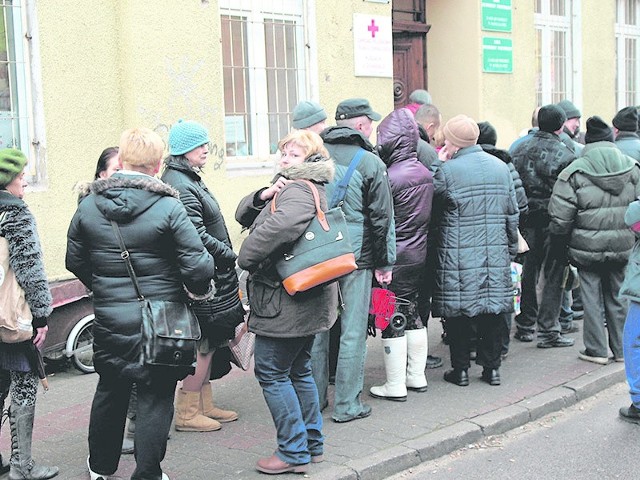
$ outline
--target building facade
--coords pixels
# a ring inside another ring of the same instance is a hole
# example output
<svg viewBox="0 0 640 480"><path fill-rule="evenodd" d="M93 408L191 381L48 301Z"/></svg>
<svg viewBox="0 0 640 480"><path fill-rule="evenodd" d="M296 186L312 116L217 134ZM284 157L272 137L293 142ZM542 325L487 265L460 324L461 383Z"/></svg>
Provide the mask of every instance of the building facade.
<svg viewBox="0 0 640 480"><path fill-rule="evenodd" d="M273 176L277 142L289 129L291 111L299 100L313 99L325 107L332 125L336 104L347 97L366 97L382 115L405 103L413 88L427 88L445 120L461 112L496 125L499 145L505 147L529 124L534 106L570 98L587 117L596 113L609 121L621 106L640 104L640 0L252 0L0 0L4 44L0 49L0 146L20 147L29 157L30 186L26 199L37 218L49 276L53 280L69 277L64 267L66 231L77 201L74 185L91 180L97 158L104 147L117 145L121 131L132 126L148 126L165 138L172 124L181 118L199 121L211 130L211 156L204 177L221 204L237 249L243 236L233 218L236 204L245 194L268 183Z"/></svg>

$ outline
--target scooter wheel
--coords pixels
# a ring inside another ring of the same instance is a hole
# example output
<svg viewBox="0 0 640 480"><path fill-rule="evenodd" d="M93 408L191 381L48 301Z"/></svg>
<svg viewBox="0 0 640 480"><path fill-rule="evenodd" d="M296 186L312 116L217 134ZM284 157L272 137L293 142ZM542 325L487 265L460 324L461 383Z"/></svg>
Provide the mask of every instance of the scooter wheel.
<svg viewBox="0 0 640 480"><path fill-rule="evenodd" d="M389 322L391 326L394 331L403 331L406 326L407 321L406 320L406 316L399 312L395 312L391 317L389 321Z"/></svg>

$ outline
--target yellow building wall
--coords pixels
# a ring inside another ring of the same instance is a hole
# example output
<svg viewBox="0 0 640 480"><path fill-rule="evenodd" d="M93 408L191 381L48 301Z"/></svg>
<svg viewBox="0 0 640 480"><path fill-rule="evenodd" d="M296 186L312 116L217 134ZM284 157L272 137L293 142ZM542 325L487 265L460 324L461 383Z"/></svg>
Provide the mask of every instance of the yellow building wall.
<svg viewBox="0 0 640 480"><path fill-rule="evenodd" d="M117 145L122 130L136 126L144 126L155 130L166 140L171 125L180 118L196 120L208 128L214 148L203 177L221 205L236 251L243 237L234 217L235 208L242 197L269 182L271 175L229 178L226 171L222 66L218 1L204 1L146 0L124 1L102 0L58 0L36 2L37 15L46 137L46 184L30 190L25 199L36 217L43 246L47 271L50 281L70 277L64 266L67 228L77 205L76 183L91 181L99 154L105 147ZM320 102L326 109L332 125L336 105L343 99L356 96L369 98L375 111L386 114L393 109L392 78L356 78L353 74L353 46L352 13L366 13L391 16L391 5L350 0L311 0L317 23L317 79L313 79Z"/></svg>
<svg viewBox="0 0 640 480"><path fill-rule="evenodd" d="M582 0L582 53L583 89L581 110L582 116L581 131L586 131L586 121L590 116L598 115L610 125L616 112L616 43L615 32L616 2L603 2L596 0Z"/></svg>
<svg viewBox="0 0 640 480"><path fill-rule="evenodd" d="M328 125L335 125L335 109L342 100L353 97L363 97L368 99L374 110L385 116L394 109L392 78L362 77L354 77L353 14L359 13L391 17L391 3L383 4L359 1L329 0L316 0L318 64L318 78L320 101L328 115ZM375 131L371 139L375 142Z"/></svg>

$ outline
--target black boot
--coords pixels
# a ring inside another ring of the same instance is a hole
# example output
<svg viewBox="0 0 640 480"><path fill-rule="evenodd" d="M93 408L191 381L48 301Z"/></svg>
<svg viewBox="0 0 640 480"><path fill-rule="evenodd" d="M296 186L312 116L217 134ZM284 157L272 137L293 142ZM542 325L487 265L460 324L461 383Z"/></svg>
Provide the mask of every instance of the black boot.
<svg viewBox="0 0 640 480"><path fill-rule="evenodd" d="M31 455L33 425L35 410L35 405L18 405L12 401L9 411L9 418L11 434L11 454L9 480L45 480L55 477L58 473L58 467L52 467L36 465Z"/></svg>
<svg viewBox="0 0 640 480"><path fill-rule="evenodd" d="M498 369L484 368L482 374L482 380L489 384L493 386L497 386L501 384L500 374Z"/></svg>
<svg viewBox="0 0 640 480"><path fill-rule="evenodd" d="M469 382L468 373L466 369L452 369L445 372L444 376L444 380L450 383L460 386L468 386Z"/></svg>

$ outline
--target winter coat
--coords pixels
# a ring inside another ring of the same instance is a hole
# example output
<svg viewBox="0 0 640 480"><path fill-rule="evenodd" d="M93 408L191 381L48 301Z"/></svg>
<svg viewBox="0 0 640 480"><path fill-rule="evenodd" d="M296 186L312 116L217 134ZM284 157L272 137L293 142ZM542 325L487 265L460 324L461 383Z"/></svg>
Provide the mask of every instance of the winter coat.
<svg viewBox="0 0 640 480"><path fill-rule="evenodd" d="M549 214L551 218L549 229L551 233L558 235L569 235L568 254L572 263L579 267L586 267L607 262L626 263L634 243L634 235L625 225L624 214L629 204L640 195L640 165L633 159L623 154L613 143L604 141L588 144L585 148L582 155L561 172L555 185L549 205Z"/></svg>
<svg viewBox="0 0 640 480"><path fill-rule="evenodd" d="M174 157L168 157L161 179L179 192L181 201L185 207L189 218L196 228L204 245L213 257L216 265L214 281L216 289L216 294L210 303L211 311L215 313L215 324L222 329L217 332L210 332L205 329L203 333L214 335L218 341L220 336L230 339L234 332L234 327L244 319L244 310L239 298L239 285L235 265L235 257L227 228L218 202L197 173L191 168Z"/></svg>
<svg viewBox="0 0 640 480"><path fill-rule="evenodd" d="M615 140L615 144L624 154L629 156L637 161L640 161L640 138L637 133L632 132L628 132L620 131Z"/></svg>
<svg viewBox="0 0 640 480"><path fill-rule="evenodd" d="M312 193L306 184L294 181L288 184L269 202L269 206L261 210L250 230L250 234L244 241L239 252L238 265L249 272L247 287L250 307L249 329L259 335L280 338L293 338L309 336L329 329L335 321L337 315L338 299L337 282L322 285L290 296L283 287L274 265L275 261L282 256L290 245L298 240L317 213ZM320 195L321 208L326 211L327 207L324 184L333 178L334 168L332 160L292 165L283 171L283 175L292 180L306 179L315 183ZM241 205L251 205L254 192L242 201ZM271 212L271 205L275 200L275 212Z"/></svg>
<svg viewBox="0 0 640 480"><path fill-rule="evenodd" d="M436 251L436 273L432 307L433 315L446 318L464 316L473 317L483 314L498 314L513 311L513 288L510 263L517 253L518 235L518 210L514 186L507 166L495 157L482 151L479 145L461 149L435 172L434 220L439 228Z"/></svg>
<svg viewBox="0 0 640 480"><path fill-rule="evenodd" d="M521 178L529 204L529 212L520 221L520 227L547 227L549 223L548 204L558 174L572 162L576 157L566 145L562 143L557 135L538 130L531 139L519 145L511 155L513 163Z"/></svg>
<svg viewBox="0 0 640 480"><path fill-rule="evenodd" d="M193 293L204 293L214 275L214 263L188 216L176 190L155 178L133 172L118 172L108 179L92 182L90 195L81 201L69 227L66 258L66 267L93 291L95 319L94 324L94 362L97 373L127 378L137 382L150 382L151 367L138 365L141 346L141 308L125 264L120 257L120 246L109 221L114 220L118 223L143 294L148 300L186 301L183 284ZM192 372L192 368L167 368L167 374L182 378Z"/></svg>
<svg viewBox="0 0 640 480"><path fill-rule="evenodd" d="M353 245L358 269L381 269L392 266L395 262L395 234L393 218L393 202L385 166L378 156L373 153L374 149L370 142L357 130L344 126L335 126L324 130L321 134L325 145L336 165L335 179L327 185L327 198L331 198L333 191L345 174L351 161L361 147L365 152L351 178L345 199L342 207L348 223L350 239Z"/></svg>
<svg viewBox="0 0 640 480"><path fill-rule="evenodd" d="M0 237L4 237L7 241L9 250L9 264L16 276L16 280L25 293L25 298L33 316L32 324L34 328L47 326L47 319L52 311L52 298L44 268L43 257L36 225L35 219L24 201L5 190L0 190L0 215L5 214L0 224Z"/></svg>
<svg viewBox="0 0 640 480"><path fill-rule="evenodd" d="M0 190L0 237L4 237L7 241L9 254L9 266L13 270L17 282L24 291L25 299L33 316L32 325L34 329L47 326L47 317L52 313L52 299L45 272L41 247L34 218L24 201L5 190ZM0 343L0 368L8 370L23 371L32 371L34 348L31 339L24 342L10 344Z"/></svg>
<svg viewBox="0 0 640 480"><path fill-rule="evenodd" d="M528 199L521 179L513 164L511 156L508 151L496 148L494 145L486 144L482 144L481 147L484 151L496 157L504 162L508 166L514 185L519 212L521 217L527 214L529 209L528 204Z"/></svg>
<svg viewBox="0 0 640 480"><path fill-rule="evenodd" d="M383 161L387 166L388 176L393 199L396 241L396 260L393 270L393 278L390 288L396 295L407 295L417 292L425 267L427 251L427 241L433 195L433 177L430 171L418 161L417 155L418 129L412 114L406 109L397 109L384 119L378 128L377 137L379 143L377 147Z"/></svg>
<svg viewBox="0 0 640 480"><path fill-rule="evenodd" d="M509 154L513 156L513 152L523 143L526 142L531 139L536 132L539 131L539 127L534 127L530 129L529 129L526 135L520 137L513 141L508 150Z"/></svg>
<svg viewBox="0 0 640 480"><path fill-rule="evenodd" d="M620 290L620 295L627 298L636 303L640 303L640 199L636 199L628 207L625 213L624 219L625 223L635 237L635 243L631 252L626 269L625 277Z"/></svg>

